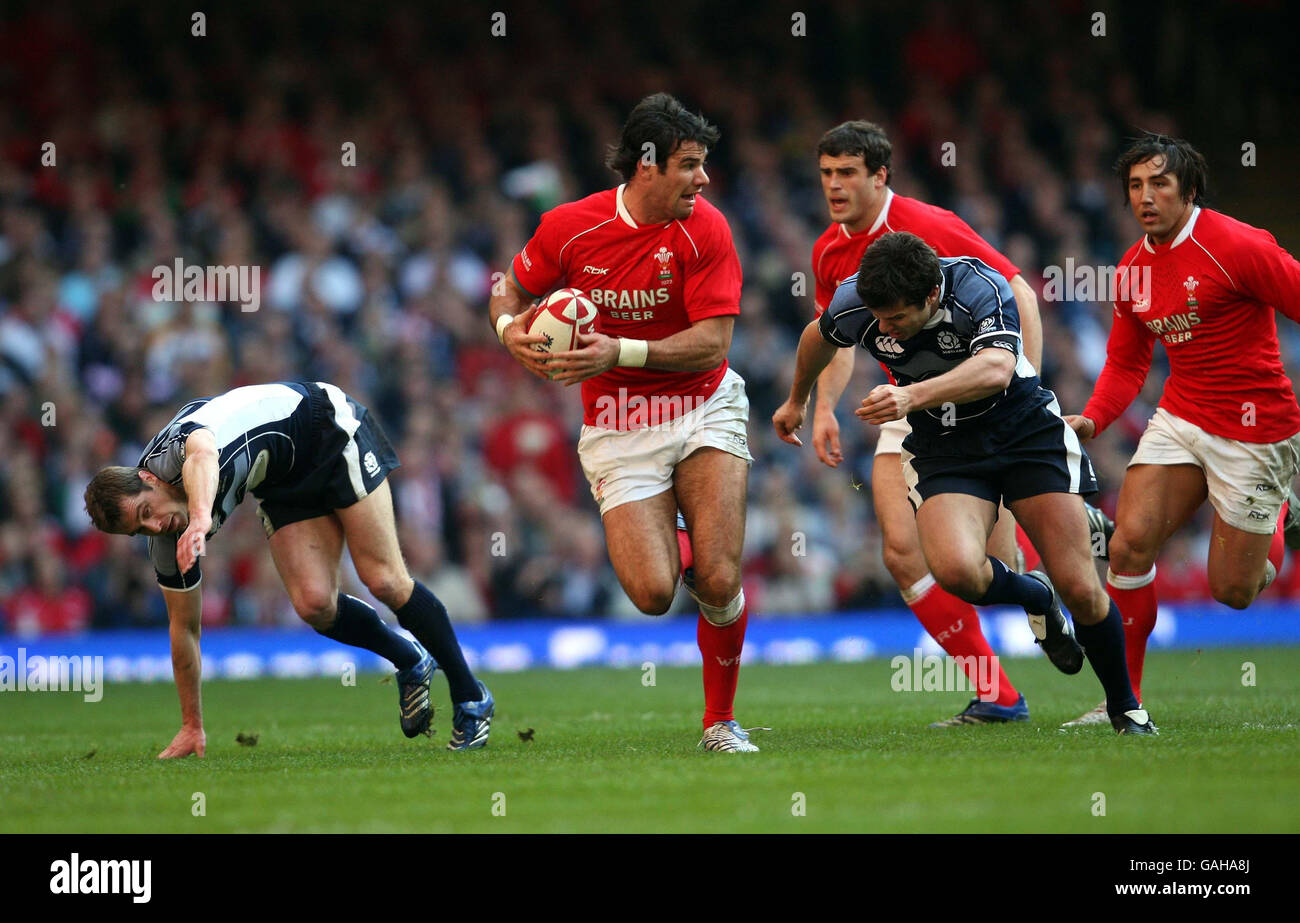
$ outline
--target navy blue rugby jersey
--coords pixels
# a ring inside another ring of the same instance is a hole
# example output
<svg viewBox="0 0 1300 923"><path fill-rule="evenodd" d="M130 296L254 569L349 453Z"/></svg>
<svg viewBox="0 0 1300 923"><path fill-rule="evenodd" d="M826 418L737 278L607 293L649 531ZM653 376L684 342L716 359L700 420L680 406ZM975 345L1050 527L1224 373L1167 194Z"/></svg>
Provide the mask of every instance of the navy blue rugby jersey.
<svg viewBox="0 0 1300 923"><path fill-rule="evenodd" d="M1052 394L1042 388L1037 372L1023 354L1017 305L1006 278L975 257L941 257L940 299L935 315L915 337L901 341L883 334L874 315L863 304L856 290L857 273L847 278L837 288L828 309L820 316L821 335L836 347L862 346L904 386L946 373L990 346L1008 350L1018 359L1009 387L988 397L950 407L946 426L943 406L914 411L907 416L914 433L928 443L933 439L960 434L986 434L1012 424L1030 410L1051 403Z"/></svg>

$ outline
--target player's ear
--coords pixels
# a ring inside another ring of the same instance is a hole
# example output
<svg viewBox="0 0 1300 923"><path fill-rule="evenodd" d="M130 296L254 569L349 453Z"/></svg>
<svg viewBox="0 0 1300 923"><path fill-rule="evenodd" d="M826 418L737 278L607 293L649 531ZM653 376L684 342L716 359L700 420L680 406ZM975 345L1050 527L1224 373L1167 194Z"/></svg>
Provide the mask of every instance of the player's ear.
<svg viewBox="0 0 1300 923"><path fill-rule="evenodd" d="M144 482L146 489L151 490L156 489L159 482L158 478L150 472L141 468L138 472L140 479Z"/></svg>

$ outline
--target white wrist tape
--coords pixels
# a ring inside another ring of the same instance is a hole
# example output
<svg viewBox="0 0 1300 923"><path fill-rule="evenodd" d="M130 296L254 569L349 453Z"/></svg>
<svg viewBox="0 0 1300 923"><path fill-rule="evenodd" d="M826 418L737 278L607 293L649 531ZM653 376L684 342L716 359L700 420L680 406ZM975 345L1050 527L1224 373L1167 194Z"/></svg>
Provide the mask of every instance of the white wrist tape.
<svg viewBox="0 0 1300 923"><path fill-rule="evenodd" d="M496 322L496 330L499 341L504 345L504 331L507 326L513 322L515 316L508 314L502 314Z"/></svg>
<svg viewBox="0 0 1300 923"><path fill-rule="evenodd" d="M623 367L644 367L646 363L648 354L648 345L647 340L619 337L619 354L617 365Z"/></svg>

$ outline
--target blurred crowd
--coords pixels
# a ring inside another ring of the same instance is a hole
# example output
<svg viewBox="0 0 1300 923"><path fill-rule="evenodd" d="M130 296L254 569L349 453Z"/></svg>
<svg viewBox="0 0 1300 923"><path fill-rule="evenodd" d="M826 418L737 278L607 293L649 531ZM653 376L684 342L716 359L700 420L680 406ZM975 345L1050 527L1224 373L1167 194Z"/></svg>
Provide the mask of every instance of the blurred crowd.
<svg viewBox="0 0 1300 923"><path fill-rule="evenodd" d="M162 624L166 617L141 540L95 533L82 507L82 489L99 466L136 463L142 447L184 401L244 384L300 378L333 382L368 405L389 433L404 465L392 478L401 542L412 572L445 601L454 619L633 617L607 561L599 519L573 450L582 415L577 393L527 376L507 355L487 323L488 290L550 207L617 182L601 162L629 107L644 94L668 89L721 127L706 194L729 218L746 279L730 360L748 382L753 456L744 574L755 613L806 612L901 605L884 565L868 489L875 435L847 411L881 374L861 359L840 411L846 463L835 471L774 437L769 417L787 393L798 332L812 315L811 244L828 222L816 170L816 139L845 118L869 118L887 127L894 144L894 189L955 210L1041 287L1044 266L1113 264L1138 234L1108 168L1137 127L1187 134L1211 159L1211 188L1236 165L1239 137L1284 138L1286 88L1258 80L1261 34L1222 12L1215 48L1196 47L1195 105L1233 126L1228 147L1189 131L1180 62L1194 55L1187 26L1174 22L1155 51L1139 56L1089 33L1089 14L1076 2L1011 4L1011 10L940 3L873 14L848 1L809 10L803 36L789 11L764 3L701 9L671 0L651 10L576 3L566 11L507 10L498 36L488 11L466 8L250 5L211 10L198 37L189 12L106 4L92 12L55 2L14 9L0 31L0 542L0 630L21 633ZM225 525L203 563L205 625L296 625L255 516L245 510ZM1082 409L1104 358L1108 304L1043 301L1046 380L1067 413ZM261 306L154 300L153 268L184 264L260 266ZM1123 420L1090 447L1111 510L1127 459L1162 386L1161 349L1146 390ZM1208 509L1161 557L1161 599L1207 599ZM1267 597L1300 597L1300 578L1291 562ZM1266 224L1293 252L1300 246L1291 199L1284 196L1290 229ZM1284 359L1300 370L1298 331L1282 319ZM345 586L365 596L345 563ZM1223 184L1246 196L1249 180Z"/></svg>

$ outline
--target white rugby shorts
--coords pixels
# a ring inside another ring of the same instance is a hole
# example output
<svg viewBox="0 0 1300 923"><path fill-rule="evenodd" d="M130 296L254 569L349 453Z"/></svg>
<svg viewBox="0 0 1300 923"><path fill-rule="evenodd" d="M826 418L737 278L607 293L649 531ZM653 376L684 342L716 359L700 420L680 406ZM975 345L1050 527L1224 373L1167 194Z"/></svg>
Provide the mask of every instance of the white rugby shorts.
<svg viewBox="0 0 1300 923"><path fill-rule="evenodd" d="M664 423L636 430L615 430L583 425L578 445L579 458L602 516L614 507L655 496L671 487L675 465L703 446L719 449L753 463L747 446L749 406L743 378L730 367L716 390L703 404Z"/></svg>
<svg viewBox="0 0 1300 923"><path fill-rule="evenodd" d="M891 421L880 425L877 442L874 455L878 456L884 454L901 454L903 441L912 431L906 417L898 420Z"/></svg>
<svg viewBox="0 0 1300 923"><path fill-rule="evenodd" d="M1269 534L1276 530L1278 516L1300 464L1300 433L1278 443L1249 443L1213 435L1190 422L1157 407L1129 464L1167 465L1190 464L1200 467L1205 474L1210 502L1221 519L1229 525L1248 533Z"/></svg>

